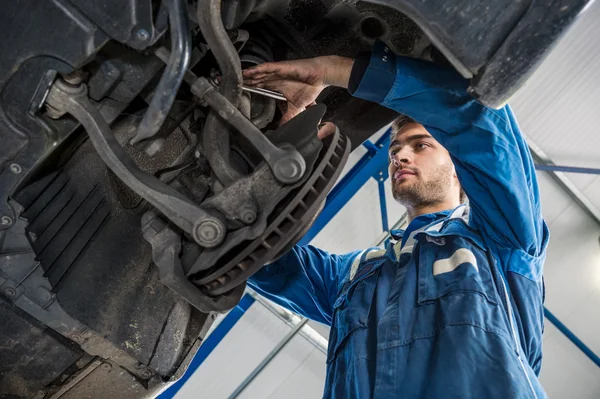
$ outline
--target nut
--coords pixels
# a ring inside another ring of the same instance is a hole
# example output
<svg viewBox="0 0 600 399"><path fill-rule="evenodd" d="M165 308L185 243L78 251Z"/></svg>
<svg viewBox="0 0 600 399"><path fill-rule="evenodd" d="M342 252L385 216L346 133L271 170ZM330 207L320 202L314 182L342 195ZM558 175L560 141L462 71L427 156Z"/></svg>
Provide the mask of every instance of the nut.
<svg viewBox="0 0 600 399"><path fill-rule="evenodd" d="M148 40L150 36L148 32L144 29L141 29L137 31L136 35L138 40L143 41L144 41Z"/></svg>
<svg viewBox="0 0 600 399"><path fill-rule="evenodd" d="M82 83L84 79L84 74L82 70L78 69L77 69L63 76L63 80L67 83L71 85L76 86Z"/></svg>
<svg viewBox="0 0 600 399"><path fill-rule="evenodd" d="M194 238L200 246L209 247L213 247L220 244L223 240L225 238L226 228L223 222L215 218L211 218L200 222L194 230Z"/></svg>
<svg viewBox="0 0 600 399"><path fill-rule="evenodd" d="M294 183L301 179L306 169L305 159L299 154L289 154L288 156L282 157L276 161L273 170L275 176L277 180L285 184L289 184Z"/></svg>
<svg viewBox="0 0 600 399"><path fill-rule="evenodd" d="M5 287L4 294L7 296L11 298L15 297L17 294L17 292L15 288L11 287L7 287L6 289Z"/></svg>
<svg viewBox="0 0 600 399"><path fill-rule="evenodd" d="M22 171L22 169L20 165L16 163L14 163L10 165L10 170L14 173L16 174L20 174Z"/></svg>
<svg viewBox="0 0 600 399"><path fill-rule="evenodd" d="M66 113L57 109L51 105L47 103L45 105L47 115L52 119L58 119L65 115Z"/></svg>
<svg viewBox="0 0 600 399"><path fill-rule="evenodd" d="M3 225L11 225L13 223L12 219L8 216L2 216L0 220L0 223Z"/></svg>
<svg viewBox="0 0 600 399"><path fill-rule="evenodd" d="M256 219L257 215L257 210L255 205L251 202L245 202L240 208L238 212L240 220L245 224L249 224L253 223Z"/></svg>
<svg viewBox="0 0 600 399"><path fill-rule="evenodd" d="M147 379L153 376L154 374L152 371L143 364L135 364L134 367L142 378Z"/></svg>

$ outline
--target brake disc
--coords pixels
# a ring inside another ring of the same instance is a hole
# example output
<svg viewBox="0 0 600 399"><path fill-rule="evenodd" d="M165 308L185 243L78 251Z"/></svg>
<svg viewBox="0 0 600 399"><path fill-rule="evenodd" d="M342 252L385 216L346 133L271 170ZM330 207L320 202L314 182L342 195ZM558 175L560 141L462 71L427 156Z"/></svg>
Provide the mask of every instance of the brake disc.
<svg viewBox="0 0 600 399"><path fill-rule="evenodd" d="M268 225L263 234L254 240L245 242L228 252L228 256L220 259L217 265L206 272L202 272L192 276L191 280L205 292L213 297L232 290L244 282L264 265L279 257L298 241L313 223L322 208L327 195L337 180L347 160L351 146L350 140L337 131L323 141L324 146L320 153L312 173L304 185L294 190L271 214L268 221Z"/></svg>

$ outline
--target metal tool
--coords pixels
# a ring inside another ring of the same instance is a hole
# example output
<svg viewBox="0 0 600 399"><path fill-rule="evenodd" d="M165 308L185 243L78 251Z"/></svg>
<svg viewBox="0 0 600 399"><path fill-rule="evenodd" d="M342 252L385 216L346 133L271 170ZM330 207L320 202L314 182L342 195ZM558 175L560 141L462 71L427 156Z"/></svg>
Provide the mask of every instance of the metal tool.
<svg viewBox="0 0 600 399"><path fill-rule="evenodd" d="M253 93L272 98L277 99L275 100L286 101L287 103L287 99L279 92L261 88L246 86L247 85L242 85L242 90Z"/></svg>

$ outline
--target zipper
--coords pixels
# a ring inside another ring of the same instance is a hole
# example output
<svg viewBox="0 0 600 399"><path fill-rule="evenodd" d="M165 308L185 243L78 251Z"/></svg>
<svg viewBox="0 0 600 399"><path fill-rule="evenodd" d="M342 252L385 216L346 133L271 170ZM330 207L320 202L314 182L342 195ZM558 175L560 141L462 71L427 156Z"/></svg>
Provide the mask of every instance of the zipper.
<svg viewBox="0 0 600 399"><path fill-rule="evenodd" d="M513 338L516 348L516 352L519 363L524 373L534 398L539 399L536 393L530 378L528 374L522 358L520 352L520 346L519 341L517 337L516 329L514 324L512 306L508 294L504 280L504 276L500 275L500 280L501 280L505 296L509 321ZM496 262L494 258L494 264L496 267Z"/></svg>

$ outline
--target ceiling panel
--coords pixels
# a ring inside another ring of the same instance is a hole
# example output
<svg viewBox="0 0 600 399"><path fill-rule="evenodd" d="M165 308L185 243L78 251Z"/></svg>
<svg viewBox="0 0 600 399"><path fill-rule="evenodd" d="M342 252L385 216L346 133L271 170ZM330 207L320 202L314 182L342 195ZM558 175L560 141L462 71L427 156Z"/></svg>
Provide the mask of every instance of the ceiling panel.
<svg viewBox="0 0 600 399"><path fill-rule="evenodd" d="M510 101L523 131L531 142L535 143L555 163L564 165L600 168L600 72L600 23L600 2L595 2L582 15L527 83ZM595 183L596 176L584 174L568 174L568 178L583 192ZM588 197L596 206L600 208L600 197L597 190L587 190Z"/></svg>

